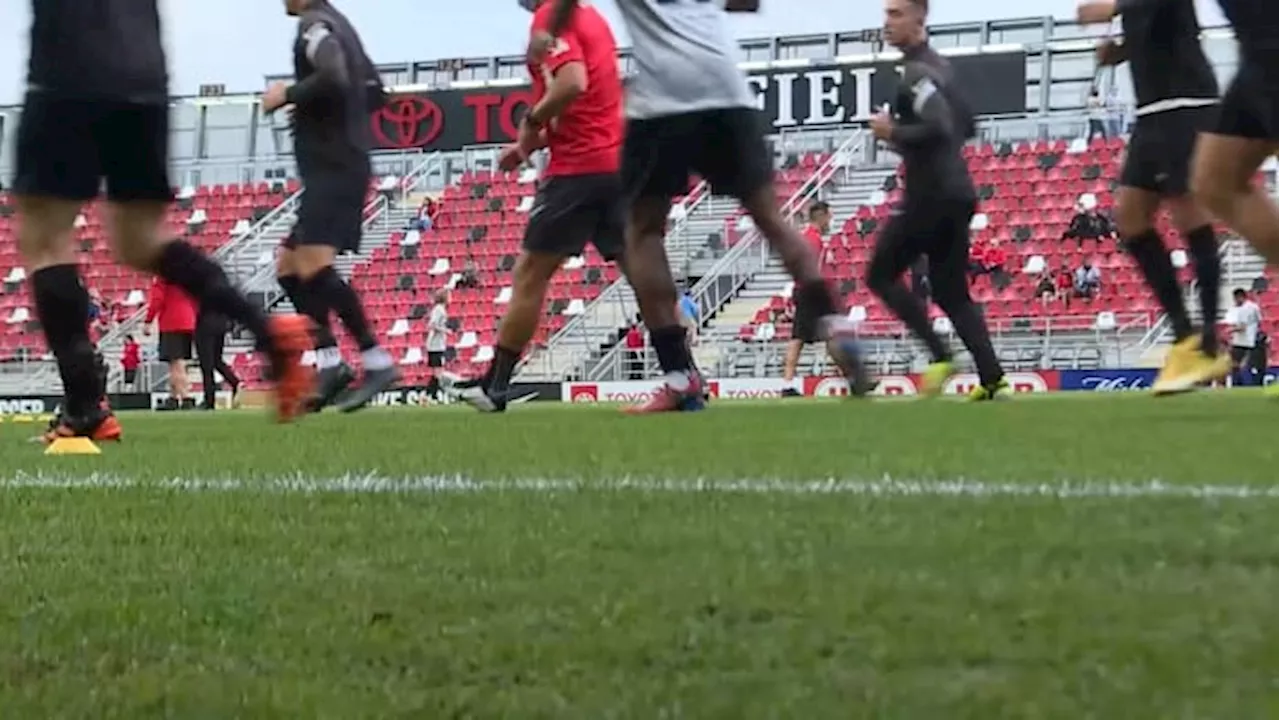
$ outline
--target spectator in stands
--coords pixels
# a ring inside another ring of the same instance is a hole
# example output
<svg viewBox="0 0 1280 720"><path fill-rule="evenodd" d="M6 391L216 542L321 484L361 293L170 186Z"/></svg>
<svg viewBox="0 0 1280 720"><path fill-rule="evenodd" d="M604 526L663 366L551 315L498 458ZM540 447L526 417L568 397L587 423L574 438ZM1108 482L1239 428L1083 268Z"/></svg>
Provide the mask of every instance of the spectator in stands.
<svg viewBox="0 0 1280 720"><path fill-rule="evenodd" d="M1035 290L1035 296L1039 300L1042 307L1046 309L1050 307L1052 303L1058 295L1058 289L1053 274L1047 269L1040 274Z"/></svg>
<svg viewBox="0 0 1280 720"><path fill-rule="evenodd" d="M682 293L677 306L677 315L681 323L685 327L690 345L696 345L700 326L700 308L686 287Z"/></svg>
<svg viewBox="0 0 1280 720"><path fill-rule="evenodd" d="M1080 268L1075 271L1074 282L1074 293L1076 297L1091 301L1096 298L1101 288L1101 277L1098 268L1094 266L1091 259L1086 259Z"/></svg>
<svg viewBox="0 0 1280 720"><path fill-rule="evenodd" d="M1116 234L1115 226L1109 218L1097 211L1097 197L1091 193L1083 193L1076 203L1076 213L1072 218L1069 226L1062 236L1062 240L1075 239L1078 247L1082 247L1085 240L1094 240L1106 238L1114 238Z"/></svg>
<svg viewBox="0 0 1280 720"><path fill-rule="evenodd" d="M1249 296L1248 292L1243 288L1236 288L1233 292L1234 306L1227 312L1226 323L1231 327L1231 349L1230 353L1235 373L1235 384L1248 386L1259 384L1262 376L1260 371L1255 378L1252 358L1258 340L1262 319L1261 309ZM1265 371L1265 361L1261 371Z"/></svg>
<svg viewBox="0 0 1280 720"><path fill-rule="evenodd" d="M1105 104L1108 118L1108 127L1111 137L1119 137L1125 132L1125 108L1121 101L1117 84L1113 81L1107 91Z"/></svg>
<svg viewBox="0 0 1280 720"><path fill-rule="evenodd" d="M144 334L150 334L149 324L157 322L159 332L158 355L159 360L168 364L171 396L164 409L194 408L194 401L189 395L189 384L185 365L192 357L193 339L196 322L196 306L194 300L181 288L156 276L150 291Z"/></svg>
<svg viewBox="0 0 1280 720"><path fill-rule="evenodd" d="M1054 283L1056 291L1056 297L1063 302L1064 307L1069 307L1071 298L1074 288L1074 280L1073 273L1068 263L1064 261L1060 269L1054 276Z"/></svg>
<svg viewBox="0 0 1280 720"><path fill-rule="evenodd" d="M131 334L125 337L122 347L121 364L123 372L123 385L130 392L136 391L137 373L141 363L141 347Z"/></svg>
<svg viewBox="0 0 1280 720"><path fill-rule="evenodd" d="M1097 86L1093 85L1090 89L1086 104L1088 120L1088 127L1086 138L1090 141L1097 137L1107 138L1106 120L1107 114L1105 103Z"/></svg>
<svg viewBox="0 0 1280 720"><path fill-rule="evenodd" d="M1009 275L1006 269L1007 255L999 240L993 239L986 245L983 263L984 271L991 276L992 282L995 287L1002 289L1009 284Z"/></svg>
<svg viewBox="0 0 1280 720"><path fill-rule="evenodd" d="M633 381L642 380L644 375L644 351L645 343L641 317L637 316L632 322L625 336L627 371L628 378Z"/></svg>
<svg viewBox="0 0 1280 720"><path fill-rule="evenodd" d="M473 258L469 257L466 261L455 288L464 289L475 289L479 287L478 268Z"/></svg>

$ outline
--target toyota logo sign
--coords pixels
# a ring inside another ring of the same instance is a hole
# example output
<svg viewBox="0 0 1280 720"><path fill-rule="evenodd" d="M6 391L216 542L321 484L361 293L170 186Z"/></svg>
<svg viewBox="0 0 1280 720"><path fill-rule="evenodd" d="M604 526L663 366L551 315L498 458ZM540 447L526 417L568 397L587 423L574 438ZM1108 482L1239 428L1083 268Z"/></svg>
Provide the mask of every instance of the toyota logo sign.
<svg viewBox="0 0 1280 720"><path fill-rule="evenodd" d="M380 146L389 149L407 149L428 146L439 136L444 128L444 117L440 108L434 101L422 96L404 96L390 99L385 106L373 114L371 121L373 133Z"/></svg>

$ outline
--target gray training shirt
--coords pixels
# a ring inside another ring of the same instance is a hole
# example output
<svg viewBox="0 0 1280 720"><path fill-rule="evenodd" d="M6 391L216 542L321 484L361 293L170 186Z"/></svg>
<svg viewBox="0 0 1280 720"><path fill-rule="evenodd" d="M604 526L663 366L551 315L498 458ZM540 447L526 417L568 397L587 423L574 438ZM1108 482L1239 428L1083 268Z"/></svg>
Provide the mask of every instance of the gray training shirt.
<svg viewBox="0 0 1280 720"><path fill-rule="evenodd" d="M897 123L890 142L902 157L905 174L904 201L929 201L934 199L973 200L976 196L967 164L962 155L963 146L975 131L973 116L969 106L955 86L954 75L950 64L925 43L905 50L903 76L893 104Z"/></svg>
<svg viewBox="0 0 1280 720"><path fill-rule="evenodd" d="M699 0L617 0L632 40L634 61L637 71L628 86L626 114L631 119L645 119L704 110L756 106L744 75L737 67L738 46L729 33L723 11L718 3Z"/></svg>

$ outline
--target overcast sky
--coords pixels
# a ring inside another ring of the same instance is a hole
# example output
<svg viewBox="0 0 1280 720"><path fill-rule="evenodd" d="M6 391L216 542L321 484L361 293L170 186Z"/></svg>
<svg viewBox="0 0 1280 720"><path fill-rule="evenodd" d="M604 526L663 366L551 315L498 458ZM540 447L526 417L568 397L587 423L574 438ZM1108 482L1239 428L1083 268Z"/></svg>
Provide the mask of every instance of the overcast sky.
<svg viewBox="0 0 1280 720"><path fill-rule="evenodd" d="M283 14L283 0L163 0L174 94L192 94L200 83L224 83L232 92L260 90L264 75L290 71L293 22ZM372 56L377 63L517 53L522 50L529 16L512 0L333 0L358 27ZM733 19L736 35L745 37L855 30L880 25L880 3L873 0L763 0L760 15ZM31 0L0 0L0 104L11 104L19 98L24 79ZM1051 15L1064 18L1072 16L1076 0L985 0L981 1L934 0L931 20L936 23ZM1203 24L1221 24L1221 15L1214 0L1197 0ZM613 0L596 0L613 21L620 38L626 39Z"/></svg>

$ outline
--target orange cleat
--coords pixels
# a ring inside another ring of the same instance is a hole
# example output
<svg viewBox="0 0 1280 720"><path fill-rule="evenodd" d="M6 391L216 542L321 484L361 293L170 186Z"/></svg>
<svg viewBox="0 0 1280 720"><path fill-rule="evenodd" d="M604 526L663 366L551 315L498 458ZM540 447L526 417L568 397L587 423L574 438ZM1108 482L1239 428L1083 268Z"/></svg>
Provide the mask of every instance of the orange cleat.
<svg viewBox="0 0 1280 720"><path fill-rule="evenodd" d="M98 417L95 423L76 424L80 427L73 426L67 419L60 419L43 435L43 441L47 444L51 444L56 440L63 438L80 437L86 437L96 442L116 442L122 440L122 428L115 416L108 412Z"/></svg>
<svg viewBox="0 0 1280 720"><path fill-rule="evenodd" d="M278 354L272 363L277 376L272 378L275 386L276 421L286 423L306 412L306 401L314 394L315 372L301 364L303 354L312 347L311 322L309 318L297 314L272 316L269 326L272 338L273 352Z"/></svg>

